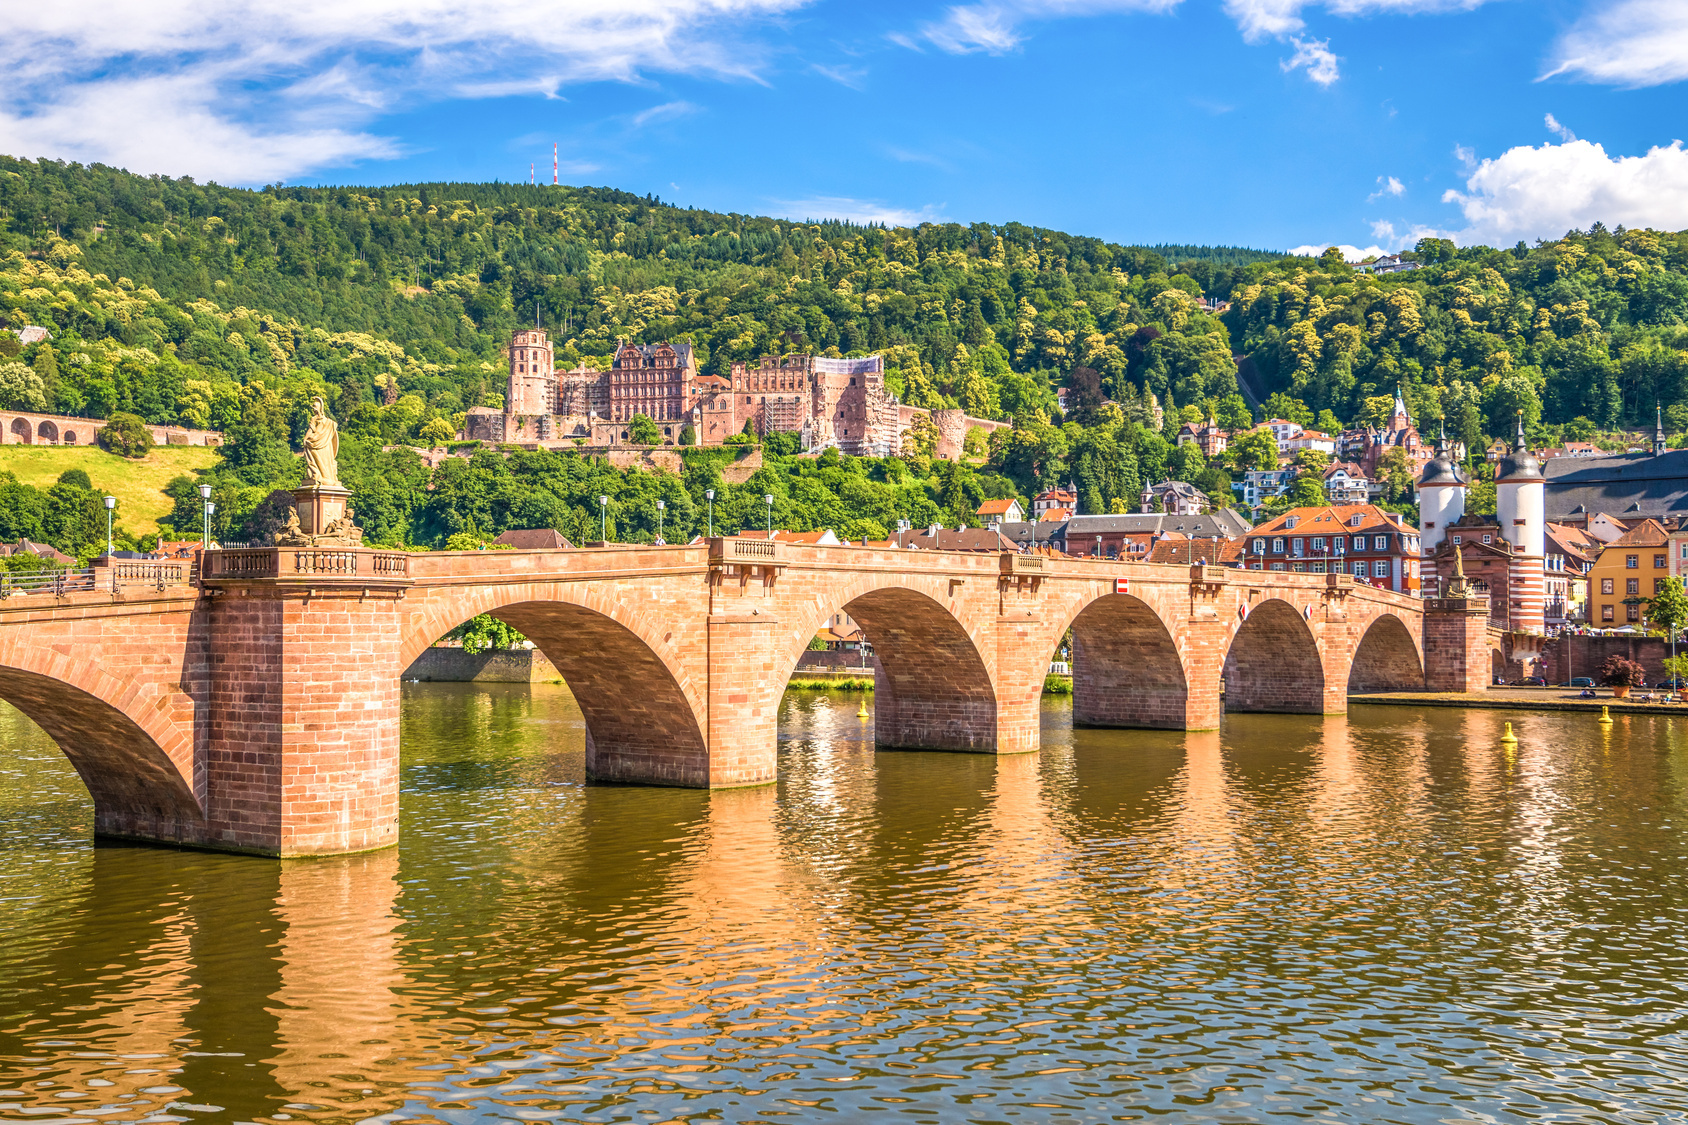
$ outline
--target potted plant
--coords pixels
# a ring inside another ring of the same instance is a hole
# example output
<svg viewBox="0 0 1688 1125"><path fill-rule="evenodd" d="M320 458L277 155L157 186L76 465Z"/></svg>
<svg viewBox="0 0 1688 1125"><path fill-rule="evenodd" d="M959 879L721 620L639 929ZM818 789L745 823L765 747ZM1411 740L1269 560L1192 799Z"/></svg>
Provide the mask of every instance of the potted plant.
<svg viewBox="0 0 1688 1125"><path fill-rule="evenodd" d="M1618 655L1614 654L1601 665L1599 674L1601 685L1612 687L1614 698L1626 698L1632 687L1643 685L1645 678L1645 672L1640 664Z"/></svg>

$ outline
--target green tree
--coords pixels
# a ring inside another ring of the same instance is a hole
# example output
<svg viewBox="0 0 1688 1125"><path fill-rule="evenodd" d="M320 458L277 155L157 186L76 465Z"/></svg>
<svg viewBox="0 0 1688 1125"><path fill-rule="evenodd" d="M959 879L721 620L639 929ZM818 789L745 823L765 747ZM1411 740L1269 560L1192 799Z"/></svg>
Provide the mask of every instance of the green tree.
<svg viewBox="0 0 1688 1125"><path fill-rule="evenodd" d="M1278 449L1276 441L1269 430L1253 430L1232 439L1228 445L1227 451L1232 462L1239 471L1276 469L1278 460Z"/></svg>
<svg viewBox="0 0 1688 1125"><path fill-rule="evenodd" d="M119 412L114 414L108 423L97 432L96 439L100 447L109 452L132 458L145 458L153 446L151 433L142 419L131 413Z"/></svg>
<svg viewBox="0 0 1688 1125"><path fill-rule="evenodd" d="M436 417L422 424L418 431L418 437L433 447L438 447L452 440L455 436L455 431L449 422L442 418Z"/></svg>
<svg viewBox="0 0 1688 1125"><path fill-rule="evenodd" d="M1684 591L1682 580L1676 576L1663 579L1660 589L1647 602L1647 619L1654 625L1665 630L1672 638L1684 624L1688 624L1688 595Z"/></svg>
<svg viewBox="0 0 1688 1125"><path fill-rule="evenodd" d="M662 439L660 430L655 421L645 414L636 414L631 420L628 428L630 441L636 444L647 445L660 445Z"/></svg>
<svg viewBox="0 0 1688 1125"><path fill-rule="evenodd" d="M527 638L501 620L485 613L474 617L447 634L448 639L459 639L465 652L477 654L491 650L507 650L522 644Z"/></svg>
<svg viewBox="0 0 1688 1125"><path fill-rule="evenodd" d="M0 408L12 410L45 411L48 407L43 381L37 372L19 362L0 363Z"/></svg>
<svg viewBox="0 0 1688 1125"><path fill-rule="evenodd" d="M697 438L695 429L691 422L687 422L682 427L679 437L679 444L682 446L693 446L697 444Z"/></svg>

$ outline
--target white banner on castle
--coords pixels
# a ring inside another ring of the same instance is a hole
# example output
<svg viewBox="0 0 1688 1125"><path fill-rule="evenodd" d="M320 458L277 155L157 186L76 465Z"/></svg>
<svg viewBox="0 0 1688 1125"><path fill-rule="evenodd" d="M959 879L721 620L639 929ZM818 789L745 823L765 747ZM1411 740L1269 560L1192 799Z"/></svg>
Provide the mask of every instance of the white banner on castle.
<svg viewBox="0 0 1688 1125"><path fill-rule="evenodd" d="M883 373L882 357L877 355L853 359L837 359L817 357L813 360L815 372L829 374L857 375L871 373Z"/></svg>

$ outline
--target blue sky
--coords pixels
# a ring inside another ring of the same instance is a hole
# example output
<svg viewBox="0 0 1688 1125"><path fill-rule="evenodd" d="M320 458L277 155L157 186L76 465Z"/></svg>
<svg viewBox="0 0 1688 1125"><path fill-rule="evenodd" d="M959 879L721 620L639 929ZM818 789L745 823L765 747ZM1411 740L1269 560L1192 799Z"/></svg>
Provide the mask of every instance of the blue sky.
<svg viewBox="0 0 1688 1125"><path fill-rule="evenodd" d="M1025 222L1122 241L1394 249L1428 233L1505 245L1596 221L1688 229L1688 110L1688 0L987 0L968 4L761 0L575 0L569 3L439 0L68 0L23 12L0 88L0 152L120 164L131 169L245 184L526 179L530 162L548 183L552 142L560 146L563 182L610 185L686 205L803 218Z"/></svg>

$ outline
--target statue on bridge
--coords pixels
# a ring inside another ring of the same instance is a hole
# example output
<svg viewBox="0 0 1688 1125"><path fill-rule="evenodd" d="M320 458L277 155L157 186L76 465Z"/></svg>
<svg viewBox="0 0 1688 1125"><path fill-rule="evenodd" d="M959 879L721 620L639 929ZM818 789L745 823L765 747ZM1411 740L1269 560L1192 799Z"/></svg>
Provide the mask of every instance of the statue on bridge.
<svg viewBox="0 0 1688 1125"><path fill-rule="evenodd" d="M326 414L324 400L317 396L312 403L313 415L302 440L306 471L306 483L335 487L341 486L337 474L337 460L339 445L337 424Z"/></svg>
<svg viewBox="0 0 1688 1125"><path fill-rule="evenodd" d="M302 486L293 490L295 505L285 525L275 536L276 545L282 547L361 547L363 530L356 526L349 502L350 492L338 481L337 462L339 447L338 426L326 413L324 400L318 396L312 403L313 415L302 442L307 477Z"/></svg>

